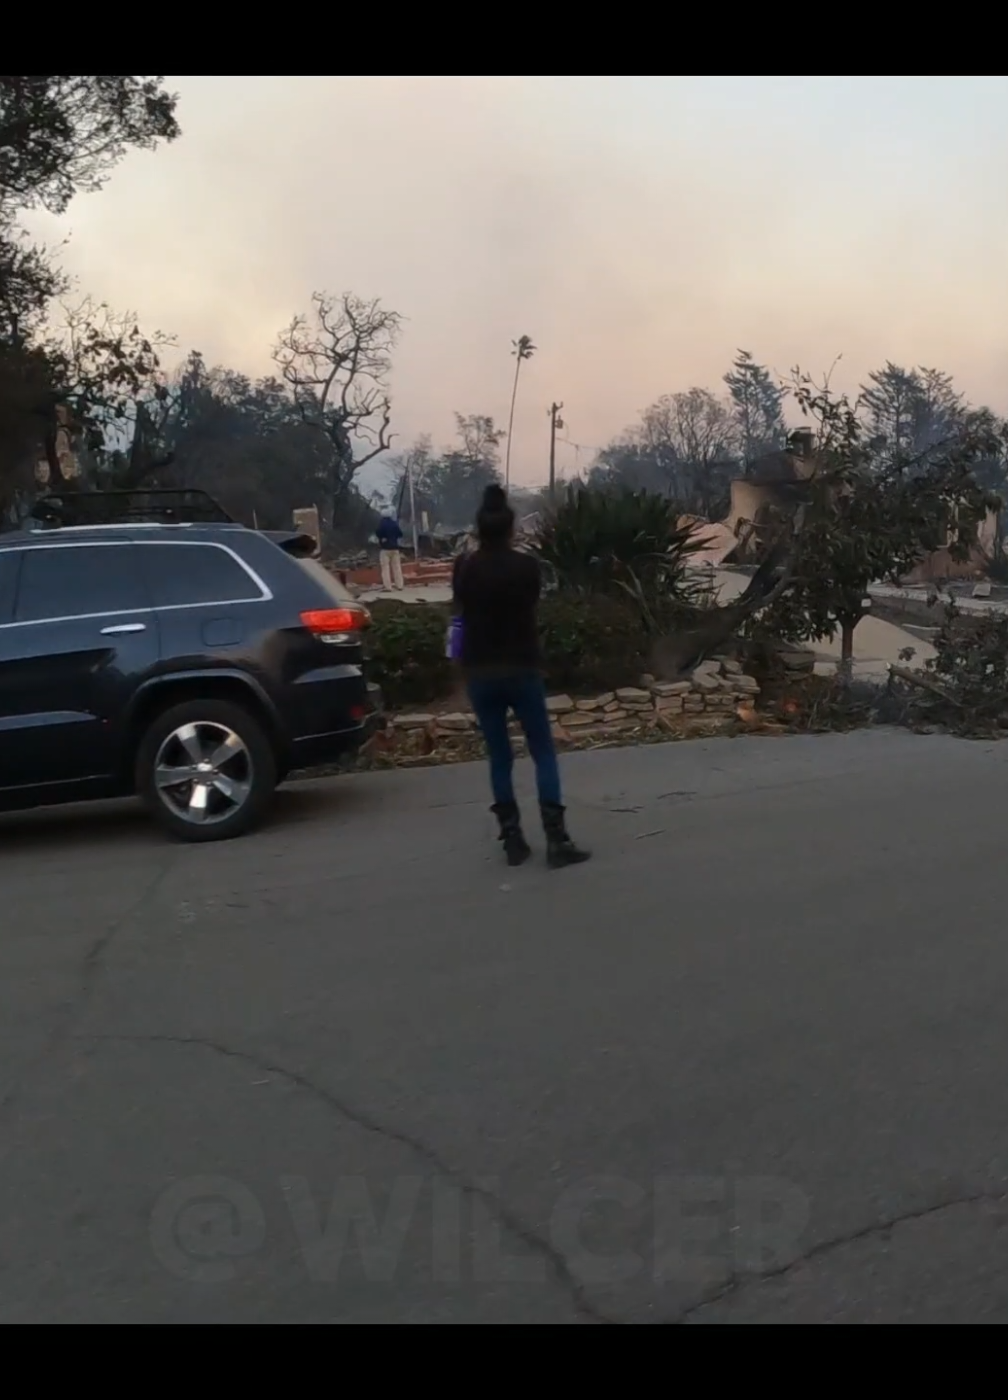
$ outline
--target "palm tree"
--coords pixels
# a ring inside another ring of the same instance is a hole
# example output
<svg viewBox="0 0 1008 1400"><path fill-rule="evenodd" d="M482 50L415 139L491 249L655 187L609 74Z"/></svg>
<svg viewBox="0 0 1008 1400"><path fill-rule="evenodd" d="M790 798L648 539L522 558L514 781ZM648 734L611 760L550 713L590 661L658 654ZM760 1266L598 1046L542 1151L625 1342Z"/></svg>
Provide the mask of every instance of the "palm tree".
<svg viewBox="0 0 1008 1400"><path fill-rule="evenodd" d="M516 341L512 341L513 348L511 353L516 357L516 366L511 403L507 438L505 468L505 488L509 487L510 458L513 422L521 361L530 359L536 348L529 335L522 335Z"/></svg>

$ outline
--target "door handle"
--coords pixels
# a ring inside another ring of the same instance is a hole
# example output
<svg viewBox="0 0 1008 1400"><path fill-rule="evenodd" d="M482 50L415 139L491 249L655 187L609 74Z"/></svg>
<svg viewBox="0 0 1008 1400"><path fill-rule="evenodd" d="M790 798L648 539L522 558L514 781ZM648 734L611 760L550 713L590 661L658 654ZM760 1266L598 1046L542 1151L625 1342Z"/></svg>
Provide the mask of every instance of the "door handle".
<svg viewBox="0 0 1008 1400"><path fill-rule="evenodd" d="M132 623L112 626L101 629L101 635L106 636L140 632L146 630L146 624L140 623Z"/></svg>

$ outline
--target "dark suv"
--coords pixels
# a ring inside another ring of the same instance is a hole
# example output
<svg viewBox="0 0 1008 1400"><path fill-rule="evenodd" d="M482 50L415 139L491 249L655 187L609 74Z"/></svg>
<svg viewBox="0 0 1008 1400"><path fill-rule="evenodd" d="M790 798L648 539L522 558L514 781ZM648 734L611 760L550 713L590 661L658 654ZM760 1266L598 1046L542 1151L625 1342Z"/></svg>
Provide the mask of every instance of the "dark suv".
<svg viewBox="0 0 1008 1400"><path fill-rule="evenodd" d="M314 543L303 535L262 533L229 521L216 506L205 512L156 506L84 510L85 501L107 507L109 498L94 493L43 502L38 529L0 535L0 810L138 793L167 830L188 841L218 840L246 832L266 813L276 786L291 770L331 762L359 747L371 730L377 705L363 674L362 635L370 616L310 554ZM82 519L117 523L65 523Z"/></svg>

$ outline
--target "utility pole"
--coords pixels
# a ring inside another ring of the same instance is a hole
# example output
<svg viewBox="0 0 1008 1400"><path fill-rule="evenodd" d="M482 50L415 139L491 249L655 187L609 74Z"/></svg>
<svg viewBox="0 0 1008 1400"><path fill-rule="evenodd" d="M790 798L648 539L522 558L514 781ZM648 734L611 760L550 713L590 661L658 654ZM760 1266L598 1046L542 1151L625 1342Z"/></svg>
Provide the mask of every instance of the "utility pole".
<svg viewBox="0 0 1008 1400"><path fill-rule="evenodd" d="M565 427L564 423L559 414L564 404L553 402L548 412L551 421L550 438L549 471L549 493L551 501L555 499L555 458L556 436L557 430Z"/></svg>
<svg viewBox="0 0 1008 1400"><path fill-rule="evenodd" d="M406 464L406 477L408 485L412 530L412 536L414 552L414 564L419 563L419 549L412 463L411 455L407 455Z"/></svg>

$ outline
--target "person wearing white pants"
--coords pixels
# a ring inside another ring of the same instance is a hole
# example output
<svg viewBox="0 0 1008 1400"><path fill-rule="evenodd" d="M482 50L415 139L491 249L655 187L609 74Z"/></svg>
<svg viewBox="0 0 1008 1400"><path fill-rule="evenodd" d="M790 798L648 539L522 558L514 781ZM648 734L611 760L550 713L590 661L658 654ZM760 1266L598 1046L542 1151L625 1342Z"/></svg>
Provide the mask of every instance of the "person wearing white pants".
<svg viewBox="0 0 1008 1400"><path fill-rule="evenodd" d="M385 591L403 591L404 585L401 557L401 543L403 532L396 518L390 513L381 518L376 530L379 547L379 559L382 581L382 586Z"/></svg>
<svg viewBox="0 0 1008 1400"><path fill-rule="evenodd" d="M385 591L391 591L394 585L395 591L403 591L404 585L401 557L401 550L397 547L380 550L379 557L382 579L382 586Z"/></svg>

